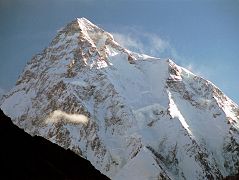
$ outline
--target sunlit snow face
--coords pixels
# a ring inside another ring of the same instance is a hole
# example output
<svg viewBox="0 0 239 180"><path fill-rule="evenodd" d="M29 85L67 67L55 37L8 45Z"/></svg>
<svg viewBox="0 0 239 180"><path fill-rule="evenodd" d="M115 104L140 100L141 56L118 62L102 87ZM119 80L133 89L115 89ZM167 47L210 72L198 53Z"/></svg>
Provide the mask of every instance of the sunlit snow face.
<svg viewBox="0 0 239 180"><path fill-rule="evenodd" d="M88 123L88 119L85 115L81 114L69 114L64 112L60 110L55 110L46 120L47 123L55 123L60 121L64 119L64 121L75 123L79 123L86 124Z"/></svg>

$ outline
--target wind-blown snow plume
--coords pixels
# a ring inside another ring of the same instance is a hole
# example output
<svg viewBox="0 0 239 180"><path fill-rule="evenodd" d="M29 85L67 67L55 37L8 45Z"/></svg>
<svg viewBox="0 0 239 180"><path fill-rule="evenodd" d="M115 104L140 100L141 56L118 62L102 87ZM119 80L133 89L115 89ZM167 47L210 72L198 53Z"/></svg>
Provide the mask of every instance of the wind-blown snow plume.
<svg viewBox="0 0 239 180"><path fill-rule="evenodd" d="M128 30L124 30L122 34L122 32L113 32L112 34L117 42L124 47L130 50L145 54L151 55L152 56L156 56L164 54L164 55L168 55L168 57L172 57L172 53L171 52L172 48L169 42L163 39L157 35L152 33L147 33L139 30L135 28L125 28Z"/></svg>

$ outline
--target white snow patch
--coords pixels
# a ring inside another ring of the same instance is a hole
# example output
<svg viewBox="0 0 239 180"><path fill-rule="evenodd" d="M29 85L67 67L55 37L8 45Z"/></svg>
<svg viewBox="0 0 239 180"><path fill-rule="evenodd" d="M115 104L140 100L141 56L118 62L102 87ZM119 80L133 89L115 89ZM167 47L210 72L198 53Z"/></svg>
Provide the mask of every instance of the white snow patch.
<svg viewBox="0 0 239 180"><path fill-rule="evenodd" d="M79 123L86 124L88 123L88 119L85 115L81 114L69 114L64 112L60 110L56 110L46 119L46 123L56 122L61 120L64 119L66 121L74 123Z"/></svg>
<svg viewBox="0 0 239 180"><path fill-rule="evenodd" d="M177 106L172 98L172 96L170 92L168 91L167 90L168 94L170 103L169 102L169 106L170 116L171 114L172 118L176 118L174 117L178 118L184 128L187 130L190 135L192 135L192 133L190 129L189 130L189 126L182 115L177 107Z"/></svg>

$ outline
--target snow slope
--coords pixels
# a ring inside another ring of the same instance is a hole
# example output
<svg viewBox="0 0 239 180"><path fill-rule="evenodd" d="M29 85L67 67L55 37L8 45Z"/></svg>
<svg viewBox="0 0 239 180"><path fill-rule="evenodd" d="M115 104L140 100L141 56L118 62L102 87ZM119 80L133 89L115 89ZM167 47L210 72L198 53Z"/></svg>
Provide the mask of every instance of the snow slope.
<svg viewBox="0 0 239 180"><path fill-rule="evenodd" d="M5 113L14 119L14 123L32 135L39 135L63 147L68 148L87 159L104 174L113 179L220 179L224 176L236 174L239 168L239 107L227 97L212 83L200 77L177 65L172 60L163 60L145 55L132 52L122 47L114 40L112 35L101 29L84 18L75 20L59 31L48 48L44 49L42 53L36 55L26 66L16 85L4 98L1 107Z"/></svg>

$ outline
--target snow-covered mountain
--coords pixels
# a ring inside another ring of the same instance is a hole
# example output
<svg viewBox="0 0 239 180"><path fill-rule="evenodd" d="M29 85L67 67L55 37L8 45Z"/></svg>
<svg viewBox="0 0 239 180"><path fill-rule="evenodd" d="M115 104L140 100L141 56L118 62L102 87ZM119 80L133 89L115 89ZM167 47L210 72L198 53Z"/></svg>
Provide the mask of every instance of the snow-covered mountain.
<svg viewBox="0 0 239 180"><path fill-rule="evenodd" d="M139 180L154 179L220 179L224 176L236 174L239 169L239 107L220 91L217 87L210 82L177 65L172 60L163 60L145 55L132 52L122 47L114 40L113 36L90 22L84 18L75 20L60 30L49 46L40 53L35 56L28 63L13 89L5 96L1 107L5 113L11 117L17 125L32 135L39 135L63 147L68 148L90 161L96 168L109 177L116 180L127 179Z"/></svg>

